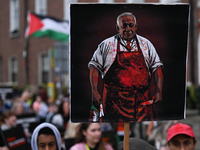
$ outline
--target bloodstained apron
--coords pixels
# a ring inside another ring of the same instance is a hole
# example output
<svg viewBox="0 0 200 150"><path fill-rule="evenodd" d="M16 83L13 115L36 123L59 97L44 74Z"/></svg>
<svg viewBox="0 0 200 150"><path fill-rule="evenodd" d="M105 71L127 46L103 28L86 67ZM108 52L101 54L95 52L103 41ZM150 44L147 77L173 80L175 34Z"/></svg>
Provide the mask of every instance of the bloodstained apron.
<svg viewBox="0 0 200 150"><path fill-rule="evenodd" d="M149 101L149 93L150 81L149 72L147 69L142 52L137 39L136 40L138 51L130 52L120 52L120 44L118 38L117 54L116 58L112 65L106 74L104 78L104 85L103 98L104 112L106 121L136 121L140 122L142 120L153 120L152 110L152 106L148 105Z"/></svg>

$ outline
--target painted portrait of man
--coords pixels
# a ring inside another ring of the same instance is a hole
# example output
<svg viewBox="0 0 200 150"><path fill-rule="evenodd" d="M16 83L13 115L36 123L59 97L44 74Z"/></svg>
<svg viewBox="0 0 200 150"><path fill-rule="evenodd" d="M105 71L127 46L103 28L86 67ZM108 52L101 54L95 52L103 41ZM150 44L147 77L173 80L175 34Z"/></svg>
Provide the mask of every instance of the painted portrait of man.
<svg viewBox="0 0 200 150"><path fill-rule="evenodd" d="M186 78L186 64L188 33L188 22L189 6L185 4L177 5L133 4L74 4L70 6L71 16L71 44L70 49L71 65L71 120L75 122L83 121L126 122L136 122L154 120L178 119L184 118Z"/></svg>
<svg viewBox="0 0 200 150"><path fill-rule="evenodd" d="M162 100L162 93L163 77L162 70L163 64L158 55L155 48L151 42L147 39L137 34L136 35L137 25L136 17L130 12L124 12L117 17L116 26L118 34L106 39L99 45L92 58L88 65L90 70L90 79L92 90L92 97L94 105L98 108L100 105L100 101L102 98L103 106L103 110L105 117L106 121L141 121L147 119L153 119L153 114L151 104L155 103ZM98 78L101 73L103 78L104 86L103 95L101 96L98 91ZM156 84L156 90L152 97L150 97L150 83L152 77L155 78Z"/></svg>

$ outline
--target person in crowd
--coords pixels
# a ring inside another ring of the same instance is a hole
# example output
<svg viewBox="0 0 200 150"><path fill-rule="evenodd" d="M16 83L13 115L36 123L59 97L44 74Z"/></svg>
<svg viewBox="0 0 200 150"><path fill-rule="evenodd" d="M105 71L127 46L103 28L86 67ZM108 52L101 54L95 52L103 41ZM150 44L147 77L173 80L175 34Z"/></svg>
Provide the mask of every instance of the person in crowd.
<svg viewBox="0 0 200 150"><path fill-rule="evenodd" d="M10 112L5 112L0 118L0 126L2 131L4 131L16 126L17 125L16 122L17 117L16 116L14 112L8 111Z"/></svg>
<svg viewBox="0 0 200 150"><path fill-rule="evenodd" d="M55 124L63 128L65 128L64 125L64 121L62 115L58 113L58 109L59 109L57 104L56 103L52 103L50 104L49 104L48 108L48 112L46 116L46 120L45 121L50 123Z"/></svg>
<svg viewBox="0 0 200 150"><path fill-rule="evenodd" d="M38 89L39 95L42 97L43 101L47 103L48 95L47 97L47 92L45 88L46 87L39 86Z"/></svg>
<svg viewBox="0 0 200 150"><path fill-rule="evenodd" d="M6 112L1 116L0 117L0 150L9 150L9 149L5 144L5 139L4 139L2 131L5 131L11 129L11 128L16 126L17 125L16 122L16 117L14 112Z"/></svg>
<svg viewBox="0 0 200 150"><path fill-rule="evenodd" d="M49 104L54 103L54 101L53 97L49 96L47 99L47 105L51 105Z"/></svg>
<svg viewBox="0 0 200 150"><path fill-rule="evenodd" d="M152 105L162 100L162 95L163 75L162 70L163 64L160 59L153 44L147 39L135 33L138 27L136 17L132 13L128 12L124 12L117 17L117 22L116 27L118 34L106 39L100 43L97 49L94 53L92 58L88 65L90 73L90 80L92 92L92 101L94 106L99 110L101 101L103 102L103 112L100 111L100 117L102 113L106 121L136 121L155 120L152 109ZM104 84L103 93L101 96L98 90L98 78L101 73ZM155 78L155 85L156 89L152 94L150 90L151 88L151 78ZM94 117L99 115L94 112Z"/></svg>
<svg viewBox="0 0 200 150"><path fill-rule="evenodd" d="M102 142L102 135L100 127L100 123L82 123L79 128L76 144L69 149L72 150L105 150L113 150L113 149L109 144L105 143Z"/></svg>
<svg viewBox="0 0 200 150"><path fill-rule="evenodd" d="M46 115L48 111L48 107L46 103L42 101L44 100L42 98L39 94L38 96L37 94L36 99L33 103L33 110L36 114L39 122L44 122L45 120Z"/></svg>
<svg viewBox="0 0 200 150"><path fill-rule="evenodd" d="M16 99L13 104L13 105L11 109L15 114L17 118L21 116L21 115L25 115L26 113L21 100L20 99ZM24 128L24 132L28 140L30 140L31 134L28 128L29 127L24 127L23 130Z"/></svg>
<svg viewBox="0 0 200 150"><path fill-rule="evenodd" d="M58 113L62 115L63 116L64 124L64 125L66 129L69 122L69 114L70 110L69 101L67 100L68 101L64 101L60 104Z"/></svg>
<svg viewBox="0 0 200 150"><path fill-rule="evenodd" d="M28 101L30 98L30 94L28 90L25 90L22 94L20 98L22 100L22 104L24 108L26 113L30 113L31 111L30 104L29 106Z"/></svg>
<svg viewBox="0 0 200 150"><path fill-rule="evenodd" d="M11 107L11 111L13 111L14 112L16 116L24 115L25 114L25 110L21 101L20 100L16 100L13 104L12 109Z"/></svg>
<svg viewBox="0 0 200 150"><path fill-rule="evenodd" d="M181 123L178 123L170 127L167 133L167 143L168 149L166 148L162 148L161 150L195 150L197 142L195 135L192 128L189 125Z"/></svg>
<svg viewBox="0 0 200 150"><path fill-rule="evenodd" d="M141 139L137 138L129 138L129 150L158 150L153 146L151 145L147 142ZM123 150L124 145L123 147L123 145L124 141L120 141L118 145L118 150Z"/></svg>
<svg viewBox="0 0 200 150"><path fill-rule="evenodd" d="M44 122L46 123L41 123L41 124L37 126L33 132L31 140L31 144L32 150L47 150L45 149L52 150L61 150L61 138L60 134L58 130L53 124L48 123Z"/></svg>

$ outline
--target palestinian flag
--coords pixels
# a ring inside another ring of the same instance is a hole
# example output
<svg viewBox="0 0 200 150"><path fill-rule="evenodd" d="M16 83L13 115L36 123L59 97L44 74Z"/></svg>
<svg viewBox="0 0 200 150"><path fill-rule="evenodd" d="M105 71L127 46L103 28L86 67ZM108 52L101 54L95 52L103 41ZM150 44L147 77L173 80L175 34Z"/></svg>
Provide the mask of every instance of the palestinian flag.
<svg viewBox="0 0 200 150"><path fill-rule="evenodd" d="M25 35L26 38L31 37L42 37L47 36L56 40L67 42L69 38L69 22L65 21L63 21L50 17L45 16L37 15L33 13L29 12L27 18L28 22L28 26L26 30Z"/></svg>

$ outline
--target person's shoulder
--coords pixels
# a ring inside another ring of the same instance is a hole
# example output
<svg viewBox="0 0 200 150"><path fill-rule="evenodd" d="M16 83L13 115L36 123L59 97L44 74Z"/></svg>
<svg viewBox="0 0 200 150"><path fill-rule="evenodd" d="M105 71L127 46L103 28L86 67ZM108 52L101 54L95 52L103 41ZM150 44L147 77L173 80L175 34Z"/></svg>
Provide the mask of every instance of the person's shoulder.
<svg viewBox="0 0 200 150"><path fill-rule="evenodd" d="M78 143L72 146L69 150L85 150L86 148L85 143L81 142L83 143Z"/></svg>
<svg viewBox="0 0 200 150"><path fill-rule="evenodd" d="M100 43L107 43L114 42L117 38L118 34L113 36L112 36L105 39Z"/></svg>

